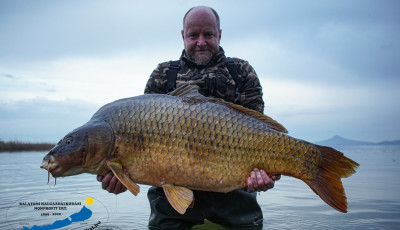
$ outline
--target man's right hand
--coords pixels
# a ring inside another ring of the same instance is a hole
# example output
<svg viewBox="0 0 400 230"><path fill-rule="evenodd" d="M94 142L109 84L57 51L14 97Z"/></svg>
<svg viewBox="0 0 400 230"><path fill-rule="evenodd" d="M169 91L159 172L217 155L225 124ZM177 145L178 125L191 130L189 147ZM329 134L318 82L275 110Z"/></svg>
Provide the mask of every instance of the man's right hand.
<svg viewBox="0 0 400 230"><path fill-rule="evenodd" d="M105 191L106 190L111 193L117 194L125 192L127 189L118 179L112 172L110 172L104 176L98 175L97 176L97 180L102 183L102 187ZM128 172L125 170L124 169L125 174L129 176Z"/></svg>

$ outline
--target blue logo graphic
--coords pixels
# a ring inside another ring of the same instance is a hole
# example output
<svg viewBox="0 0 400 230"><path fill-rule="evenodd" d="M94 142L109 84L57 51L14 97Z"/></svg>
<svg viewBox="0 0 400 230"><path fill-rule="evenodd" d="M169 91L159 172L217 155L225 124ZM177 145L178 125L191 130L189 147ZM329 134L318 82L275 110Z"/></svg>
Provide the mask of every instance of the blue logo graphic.
<svg viewBox="0 0 400 230"><path fill-rule="evenodd" d="M27 230L80 229L95 229L106 225L109 217L107 208L98 200L90 196L76 192L70 193L63 191L52 190L45 193L35 193L29 194L16 201L7 211L6 218L10 228L8 229L21 230Z"/></svg>
<svg viewBox="0 0 400 230"><path fill-rule="evenodd" d="M83 221L89 219L92 215L92 211L85 206L84 205L80 211L69 216L69 217L62 220L58 220L53 223L49 225L39 226L35 225L31 228L29 228L25 226L24 225L23 230L49 230L58 229L63 227L68 226L75 222L78 222Z"/></svg>

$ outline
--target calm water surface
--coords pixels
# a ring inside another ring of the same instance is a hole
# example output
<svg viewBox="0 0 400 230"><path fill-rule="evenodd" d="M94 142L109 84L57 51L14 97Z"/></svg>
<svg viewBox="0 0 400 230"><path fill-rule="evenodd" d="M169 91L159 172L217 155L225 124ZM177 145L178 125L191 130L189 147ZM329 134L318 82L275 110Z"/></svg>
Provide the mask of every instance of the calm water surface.
<svg viewBox="0 0 400 230"><path fill-rule="evenodd" d="M58 178L55 187L53 177L47 185L48 176L45 170L39 168L45 152L21 152L19 153L0 153L0 168L1 172L0 183L0 229L22 229L26 227L30 228L34 225L46 225L51 224L55 221L64 219L77 212L84 206L89 208L93 213L91 219L70 224L62 229L112 229L146 229L149 213L149 207L146 195L148 186L141 185L141 191L136 198L128 192L116 196L101 189L100 183L96 181L96 176L87 174L66 178ZM349 207L347 214L339 213L327 205L304 183L294 178L284 177L276 183L275 188L267 192L259 193L258 198L264 214L264 229L400 229L400 146L349 146L338 148L361 165L353 176L343 180L348 199ZM224 229L215 225L208 224L195 228L210 229ZM86 202L89 197L93 198L92 204ZM50 207L54 210L45 210Z"/></svg>

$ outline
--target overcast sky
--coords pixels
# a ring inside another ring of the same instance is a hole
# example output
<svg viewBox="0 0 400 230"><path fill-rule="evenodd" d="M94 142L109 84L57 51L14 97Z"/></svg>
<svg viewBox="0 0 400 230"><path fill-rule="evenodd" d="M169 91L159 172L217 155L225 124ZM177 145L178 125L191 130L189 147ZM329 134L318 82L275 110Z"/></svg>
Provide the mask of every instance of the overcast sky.
<svg viewBox="0 0 400 230"><path fill-rule="evenodd" d="M284 125L292 136L311 141L323 140L337 134L349 139L377 141L400 139L400 1L378 0L317 0L233 1L229 0L201 1L170 0L166 1L78 0L58 1L0 0L0 140L43 141L57 141L70 131L86 122L101 105L118 99L142 94L148 77L159 62L178 59L183 48L183 44L180 33L183 15L191 6L202 5L212 6L220 15L222 32L221 45L228 56L246 59L255 69L262 83L266 105L265 113Z"/></svg>

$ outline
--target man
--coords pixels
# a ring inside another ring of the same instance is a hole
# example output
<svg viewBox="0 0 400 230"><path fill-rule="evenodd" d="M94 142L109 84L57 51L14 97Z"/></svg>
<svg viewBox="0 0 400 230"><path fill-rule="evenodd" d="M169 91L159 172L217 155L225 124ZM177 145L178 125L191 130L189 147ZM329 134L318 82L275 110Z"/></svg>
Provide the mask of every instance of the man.
<svg viewBox="0 0 400 230"><path fill-rule="evenodd" d="M246 61L239 59L234 59L238 79L234 79L227 66L227 59L224 54L224 50L220 47L221 33L219 16L214 10L208 7L200 6L190 9L185 15L183 21L183 28L181 32L184 43L184 50L179 61L179 67L175 67L176 79L171 84L176 87L188 82L199 86L199 91L203 96L221 98L227 101L233 102L262 113L264 108L264 103L262 97L262 89L258 78L253 68ZM177 229L188 228L194 225L204 223L204 218L226 226L243 227L261 227L263 222L262 212L256 200L256 193L250 191L266 191L274 186L274 181L280 179L280 175L273 175L269 176L262 170L254 169L247 180L248 188L233 191L227 194L221 193L198 191L194 191L195 202L193 208L189 208L184 215L177 213L172 207L165 196L162 187L153 187L149 189L148 196L151 208L151 214L149 222L149 228L159 229ZM168 61L158 65L149 78L145 89L145 93L167 94L172 89L168 89L168 72L172 67ZM116 194L126 191L125 187L111 173L103 177L98 176L98 180L102 182L103 189Z"/></svg>

